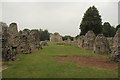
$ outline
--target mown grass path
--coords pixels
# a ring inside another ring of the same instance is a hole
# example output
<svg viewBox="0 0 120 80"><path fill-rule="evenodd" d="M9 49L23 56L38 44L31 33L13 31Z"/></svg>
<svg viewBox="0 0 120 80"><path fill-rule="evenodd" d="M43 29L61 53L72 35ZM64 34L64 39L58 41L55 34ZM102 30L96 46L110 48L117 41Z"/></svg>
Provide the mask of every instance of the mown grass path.
<svg viewBox="0 0 120 80"><path fill-rule="evenodd" d="M9 68L3 71L2 74L3 78L114 78L118 77L118 73L117 75L118 69L108 69L100 68L92 66L80 66L73 62L60 62L55 59L50 58L53 56L71 56L75 55L88 56L97 56L104 57L108 58L108 55L98 55L92 54L92 51L90 50L84 50L79 48L75 46L58 46L54 44L56 43L48 43L51 45L47 47L43 47L44 49L37 51L31 54L25 55L17 55L17 57L21 60L9 62L2 64L4 65L8 65L9 67Z"/></svg>

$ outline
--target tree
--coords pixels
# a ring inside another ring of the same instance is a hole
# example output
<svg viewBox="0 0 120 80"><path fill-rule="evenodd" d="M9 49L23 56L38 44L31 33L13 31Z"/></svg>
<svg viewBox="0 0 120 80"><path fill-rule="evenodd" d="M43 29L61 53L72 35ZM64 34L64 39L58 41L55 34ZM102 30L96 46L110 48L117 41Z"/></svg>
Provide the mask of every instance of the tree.
<svg viewBox="0 0 120 80"><path fill-rule="evenodd" d="M104 36L109 37L111 36L111 26L109 22L105 22L103 25L103 32Z"/></svg>
<svg viewBox="0 0 120 80"><path fill-rule="evenodd" d="M22 31L20 29L19 34L22 34Z"/></svg>
<svg viewBox="0 0 120 80"><path fill-rule="evenodd" d="M44 35L44 40L49 40L50 35L47 29L46 30L45 29L43 33Z"/></svg>
<svg viewBox="0 0 120 80"><path fill-rule="evenodd" d="M74 38L78 39L80 36L81 35L78 35Z"/></svg>
<svg viewBox="0 0 120 80"><path fill-rule="evenodd" d="M120 28L120 24L116 26L116 30L117 32L118 28Z"/></svg>
<svg viewBox="0 0 120 80"><path fill-rule="evenodd" d="M103 31L102 31L105 37L114 37L114 36L116 32L116 30L113 25L112 27L109 22L105 22L103 25Z"/></svg>
<svg viewBox="0 0 120 80"><path fill-rule="evenodd" d="M47 29L45 30L40 29L38 32L39 32L39 37L41 41L48 40L49 40L50 34Z"/></svg>
<svg viewBox="0 0 120 80"><path fill-rule="evenodd" d="M111 29L111 33L110 37L114 37L116 33L116 28L112 26Z"/></svg>
<svg viewBox="0 0 120 80"><path fill-rule="evenodd" d="M67 40L69 37L72 41L73 39L74 38L68 35L62 37L63 40Z"/></svg>
<svg viewBox="0 0 120 80"><path fill-rule="evenodd" d="M56 32L55 31L54 35L58 35L60 33Z"/></svg>
<svg viewBox="0 0 120 80"><path fill-rule="evenodd" d="M100 17L99 12L95 6L91 6L93 7L89 7L87 11L85 12L81 22L80 27L81 32L80 35L85 35L89 30L93 30L93 31L96 35L102 32L102 28L101 15Z"/></svg>

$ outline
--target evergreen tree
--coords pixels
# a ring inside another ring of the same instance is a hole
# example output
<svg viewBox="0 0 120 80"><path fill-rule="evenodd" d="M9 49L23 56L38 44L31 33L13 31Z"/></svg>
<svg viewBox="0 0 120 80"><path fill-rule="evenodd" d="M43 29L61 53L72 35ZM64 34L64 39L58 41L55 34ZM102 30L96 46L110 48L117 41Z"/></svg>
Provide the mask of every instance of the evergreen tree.
<svg viewBox="0 0 120 80"><path fill-rule="evenodd" d="M39 32L39 37L41 41L49 40L50 34L47 29L45 30L40 29L38 32Z"/></svg>
<svg viewBox="0 0 120 80"><path fill-rule="evenodd" d="M81 31L80 35L85 35L89 30L93 30L93 31L96 35L102 32L102 28L101 15L100 17L99 12L95 6L91 6L93 7L89 7L87 11L85 13L82 19L80 26Z"/></svg>
<svg viewBox="0 0 120 80"><path fill-rule="evenodd" d="M103 25L103 32L104 36L109 37L111 36L111 26L109 22L105 22Z"/></svg>
<svg viewBox="0 0 120 80"><path fill-rule="evenodd" d="M112 26L111 29L111 33L110 37L114 37L116 33L116 28Z"/></svg>
<svg viewBox="0 0 120 80"><path fill-rule="evenodd" d="M120 23L119 25L117 25L116 30L117 32L118 28L120 28Z"/></svg>
<svg viewBox="0 0 120 80"><path fill-rule="evenodd" d="M73 42L73 37L68 35L67 36L63 36L62 38L63 40L67 40L69 37Z"/></svg>
<svg viewBox="0 0 120 80"><path fill-rule="evenodd" d="M112 26L111 26L109 22L105 22L103 25L103 33L105 37L114 37L115 33L116 33L116 29Z"/></svg>

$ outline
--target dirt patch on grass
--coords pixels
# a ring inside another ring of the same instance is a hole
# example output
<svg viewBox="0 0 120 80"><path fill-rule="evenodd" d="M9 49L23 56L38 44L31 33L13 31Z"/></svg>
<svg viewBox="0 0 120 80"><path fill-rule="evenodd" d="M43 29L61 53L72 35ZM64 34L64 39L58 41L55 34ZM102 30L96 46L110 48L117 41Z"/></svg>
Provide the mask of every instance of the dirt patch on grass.
<svg viewBox="0 0 120 80"><path fill-rule="evenodd" d="M4 70L8 68L8 66L3 66L1 67L0 68L0 72L2 72Z"/></svg>
<svg viewBox="0 0 120 80"><path fill-rule="evenodd" d="M8 68L8 66L2 66L2 70L4 70Z"/></svg>
<svg viewBox="0 0 120 80"><path fill-rule="evenodd" d="M114 62L110 62L110 60L106 58L102 57L92 56L66 56L62 57L56 56L51 58L56 59L59 61L63 61L74 62L81 66L94 66L103 68L112 69L118 68L118 64Z"/></svg>

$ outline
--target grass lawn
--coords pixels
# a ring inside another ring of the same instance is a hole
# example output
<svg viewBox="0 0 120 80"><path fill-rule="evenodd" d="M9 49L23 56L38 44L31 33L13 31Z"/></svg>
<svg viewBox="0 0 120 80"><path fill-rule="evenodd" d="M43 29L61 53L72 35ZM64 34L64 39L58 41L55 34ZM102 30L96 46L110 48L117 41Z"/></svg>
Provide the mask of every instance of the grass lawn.
<svg viewBox="0 0 120 80"><path fill-rule="evenodd" d="M97 56L104 57L108 58L110 56L108 55L102 55L92 54L92 51L90 50L84 50L77 47L73 45L71 46L58 46L54 44L56 43L48 43L51 45L47 47L43 47L43 49L41 50L39 50L31 54L25 55L17 55L17 57L21 60L15 61L7 62L2 65L8 65L9 67L8 69L4 70L3 70L2 74L3 78L117 78L118 76L118 69L110 69L100 68L93 66L80 66L73 62L61 62L51 58L53 56L71 56L75 55L88 56ZM62 55L57 55L59 54L64 54Z"/></svg>

